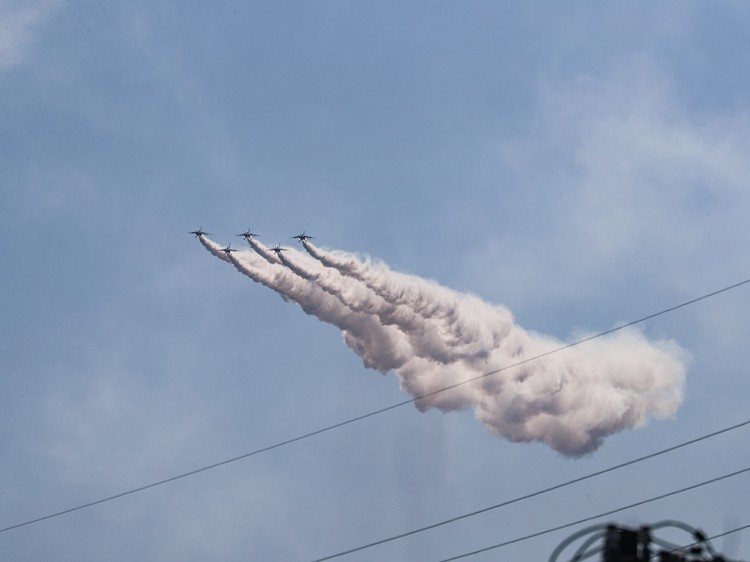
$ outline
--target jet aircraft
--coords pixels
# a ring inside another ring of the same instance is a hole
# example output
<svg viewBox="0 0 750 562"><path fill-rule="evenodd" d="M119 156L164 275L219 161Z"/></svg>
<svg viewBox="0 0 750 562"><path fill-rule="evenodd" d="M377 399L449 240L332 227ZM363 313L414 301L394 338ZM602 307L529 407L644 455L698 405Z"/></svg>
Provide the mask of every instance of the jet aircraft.
<svg viewBox="0 0 750 562"><path fill-rule="evenodd" d="M255 233L251 233L249 228L244 232L235 236L242 237L246 240L248 240L252 238L259 237L260 235Z"/></svg>
<svg viewBox="0 0 750 562"><path fill-rule="evenodd" d="M278 255L280 255L281 252L286 251L287 251L287 248L284 248L279 245L281 244L277 244L277 246L269 249L274 252Z"/></svg>
<svg viewBox="0 0 750 562"><path fill-rule="evenodd" d="M210 233L203 231L202 226L198 229L187 233L192 234L196 236L197 237L199 237L203 235L210 235Z"/></svg>
<svg viewBox="0 0 750 562"><path fill-rule="evenodd" d="M229 254L233 252L236 252L237 250L231 248L231 244L230 244L226 247L221 249L222 252L228 255Z"/></svg>
<svg viewBox="0 0 750 562"><path fill-rule="evenodd" d="M296 239L301 243L308 239L316 238L314 236L306 235L304 230L300 235L297 235L290 238Z"/></svg>

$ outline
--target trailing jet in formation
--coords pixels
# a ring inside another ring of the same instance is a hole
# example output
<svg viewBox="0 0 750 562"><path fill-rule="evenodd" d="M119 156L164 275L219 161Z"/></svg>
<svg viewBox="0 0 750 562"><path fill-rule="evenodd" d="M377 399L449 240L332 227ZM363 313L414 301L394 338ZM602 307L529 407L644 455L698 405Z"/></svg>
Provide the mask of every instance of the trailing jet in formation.
<svg viewBox="0 0 750 562"><path fill-rule="evenodd" d="M210 233L203 231L202 226L198 229L187 233L192 234L198 237L205 235L210 235Z"/></svg>
<svg viewBox="0 0 750 562"><path fill-rule="evenodd" d="M315 238L314 236L306 235L304 230L301 234L292 237L290 238L296 239L301 243L309 239Z"/></svg>
<svg viewBox="0 0 750 562"><path fill-rule="evenodd" d="M236 252L237 250L231 248L231 244L230 244L226 247L221 249L222 252L228 255L233 252Z"/></svg>
<svg viewBox="0 0 750 562"><path fill-rule="evenodd" d="M244 232L235 236L242 237L247 241L248 241L252 238L258 237L261 235L254 233L250 232L249 228Z"/></svg>
<svg viewBox="0 0 750 562"><path fill-rule="evenodd" d="M278 255L280 255L281 252L286 251L287 251L287 248L284 248L279 245L281 244L277 244L277 246L269 249L274 252Z"/></svg>

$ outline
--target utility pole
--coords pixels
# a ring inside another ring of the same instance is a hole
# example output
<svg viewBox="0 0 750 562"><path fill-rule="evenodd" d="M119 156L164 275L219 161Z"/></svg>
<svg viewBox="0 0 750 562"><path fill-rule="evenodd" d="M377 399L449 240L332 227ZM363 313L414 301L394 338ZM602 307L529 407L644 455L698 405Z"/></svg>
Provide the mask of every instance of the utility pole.
<svg viewBox="0 0 750 562"><path fill-rule="evenodd" d="M603 557L604 562L645 562L650 561L651 556L650 545L650 535L648 527L642 527L637 530L628 529L611 524L607 526L606 536L604 540Z"/></svg>
<svg viewBox="0 0 750 562"><path fill-rule="evenodd" d="M644 525L638 528L630 528L612 523L592 526L575 533L563 541L552 553L549 562L578 562L599 555L600 562L733 562L717 553L709 539L703 531L676 520L666 520L650 525ZM659 537L656 532L666 528L677 529L689 533L690 539L681 544L676 544ZM560 558L563 551L576 541L581 541L580 545L571 557Z"/></svg>

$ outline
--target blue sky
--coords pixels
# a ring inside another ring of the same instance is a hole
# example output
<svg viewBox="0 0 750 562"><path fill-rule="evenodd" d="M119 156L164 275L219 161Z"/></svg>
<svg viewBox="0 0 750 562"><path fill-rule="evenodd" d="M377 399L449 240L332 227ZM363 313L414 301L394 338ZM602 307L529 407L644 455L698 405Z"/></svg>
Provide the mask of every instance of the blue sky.
<svg viewBox="0 0 750 562"><path fill-rule="evenodd" d="M340 332L242 276L184 233L201 225L222 245L249 226L271 245L305 229L321 247L360 252L407 272L508 307L521 327L564 340L610 328L748 278L749 135L748 5L740 2L578 2L571 4L504 2L129 2L106 6L92 1L0 1L0 226L4 272L0 282L0 385L0 528L179 474L404 400L397 378L366 369L342 341ZM446 414L406 407L329 433L122 499L0 534L0 553L9 560L309 560L465 513L657 450L747 419L748 378L742 352L750 335L746 286L648 322L641 329L650 339L673 339L690 353L683 403L673 418L615 434L592 454L571 460L541 444L510 443L481 428L470 411ZM747 430L738 430L700 445L548 495L343 558L353 560L439 560L631 503L747 466ZM631 526L675 517L714 533L747 523L747 475L626 512L615 519ZM473 558L543 560L569 532L563 531ZM740 534L717 543L731 556L750 558L750 539Z"/></svg>

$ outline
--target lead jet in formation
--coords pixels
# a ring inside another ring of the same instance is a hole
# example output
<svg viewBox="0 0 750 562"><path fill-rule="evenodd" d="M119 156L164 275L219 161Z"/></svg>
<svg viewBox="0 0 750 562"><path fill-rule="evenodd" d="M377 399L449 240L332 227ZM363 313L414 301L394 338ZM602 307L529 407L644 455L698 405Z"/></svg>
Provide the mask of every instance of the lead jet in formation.
<svg viewBox="0 0 750 562"><path fill-rule="evenodd" d="M251 233L249 228L244 232L236 235L236 236L241 237L247 241L248 241L253 238L259 237L260 235L255 233Z"/></svg>
<svg viewBox="0 0 750 562"><path fill-rule="evenodd" d="M314 236L306 235L304 230L301 234L291 237L292 239L296 239L301 243L309 239L315 238Z"/></svg>
<svg viewBox="0 0 750 562"><path fill-rule="evenodd" d="M205 235L210 235L210 233L203 231L202 226L198 229L187 233L192 234L198 237Z"/></svg>

